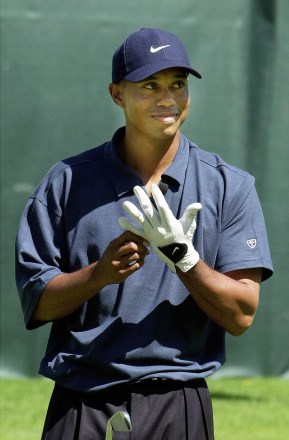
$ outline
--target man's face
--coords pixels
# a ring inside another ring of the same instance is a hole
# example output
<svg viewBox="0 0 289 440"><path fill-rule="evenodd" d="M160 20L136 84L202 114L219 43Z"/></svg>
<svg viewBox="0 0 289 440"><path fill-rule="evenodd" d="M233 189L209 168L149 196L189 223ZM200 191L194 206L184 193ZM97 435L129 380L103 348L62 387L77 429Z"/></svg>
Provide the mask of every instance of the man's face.
<svg viewBox="0 0 289 440"><path fill-rule="evenodd" d="M123 108L126 120L126 124L127 132L132 135L144 137L153 141L173 138L187 117L189 109L190 100L189 96L187 74L183 69L177 68L169 68L156 73L142 81L135 83L123 80L117 85L120 99L117 103Z"/></svg>

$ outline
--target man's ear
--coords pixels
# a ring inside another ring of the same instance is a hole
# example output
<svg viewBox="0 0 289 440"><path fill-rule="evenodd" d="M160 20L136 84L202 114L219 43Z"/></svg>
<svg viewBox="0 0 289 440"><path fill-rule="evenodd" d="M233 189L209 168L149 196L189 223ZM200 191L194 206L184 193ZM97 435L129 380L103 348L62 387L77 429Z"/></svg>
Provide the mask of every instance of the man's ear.
<svg viewBox="0 0 289 440"><path fill-rule="evenodd" d="M124 104L122 96L122 88L120 84L111 83L110 85L109 83L109 92L114 102L122 108L124 108Z"/></svg>

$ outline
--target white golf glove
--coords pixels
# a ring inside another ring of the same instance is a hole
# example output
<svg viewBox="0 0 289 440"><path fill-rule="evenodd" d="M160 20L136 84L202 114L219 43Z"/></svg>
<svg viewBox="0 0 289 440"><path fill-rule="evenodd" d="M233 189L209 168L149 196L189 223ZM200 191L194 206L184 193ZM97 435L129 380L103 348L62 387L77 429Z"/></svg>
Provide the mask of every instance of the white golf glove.
<svg viewBox="0 0 289 440"><path fill-rule="evenodd" d="M146 239L150 244L151 248L155 251L162 261L166 263L173 272L176 272L176 266L185 272L192 268L199 260L199 254L194 248L192 241L196 226L196 214L203 206L199 203L190 204L186 209L181 219L177 220L171 211L163 195L158 186L155 183L152 187L152 196L158 209L155 209L146 193L141 187L137 186L134 188L134 192L139 201L143 212L142 212L132 203L128 201L124 202L123 207L141 227L136 227L124 217L119 217L119 223L122 228L130 231Z"/></svg>

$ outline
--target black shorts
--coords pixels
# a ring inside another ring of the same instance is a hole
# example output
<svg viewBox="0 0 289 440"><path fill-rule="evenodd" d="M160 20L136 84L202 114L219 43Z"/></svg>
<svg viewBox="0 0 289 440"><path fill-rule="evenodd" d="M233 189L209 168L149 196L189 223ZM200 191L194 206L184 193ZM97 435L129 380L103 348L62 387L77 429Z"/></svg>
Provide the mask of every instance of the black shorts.
<svg viewBox="0 0 289 440"><path fill-rule="evenodd" d="M116 411L127 411L131 417L132 427L132 432L113 432L113 440L213 440L213 420L211 399L205 380L200 379L189 382L183 382L159 379L152 379L126 386L125 388L103 393L83 393L66 389L56 384L53 391L48 409L42 436L42 440L105 440L107 421Z"/></svg>

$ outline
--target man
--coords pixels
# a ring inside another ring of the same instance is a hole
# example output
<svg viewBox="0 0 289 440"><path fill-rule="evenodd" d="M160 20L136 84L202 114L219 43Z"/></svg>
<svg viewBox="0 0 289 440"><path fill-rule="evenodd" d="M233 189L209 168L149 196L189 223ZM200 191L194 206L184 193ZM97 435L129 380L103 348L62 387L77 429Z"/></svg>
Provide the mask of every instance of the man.
<svg viewBox="0 0 289 440"><path fill-rule="evenodd" d="M204 378L214 373L225 362L225 332L240 336L252 324L258 303L260 282L273 274L263 217L251 175L227 164L217 155L203 151L180 133L180 128L188 115L189 107L188 74L201 79L200 74L191 66L184 45L175 35L159 29L142 29L130 35L116 51L113 58L112 81L109 88L112 99L124 111L125 127L117 131L110 142L58 163L50 171L31 197L22 216L17 241L17 282L27 327L31 329L52 321L52 327L47 350L40 367L40 373L56 382L46 419L42 439L103 439L108 418L118 411L129 411L132 423L132 433L115 433L115 439L188 439L192 440L213 439L213 422L211 402Z"/></svg>

